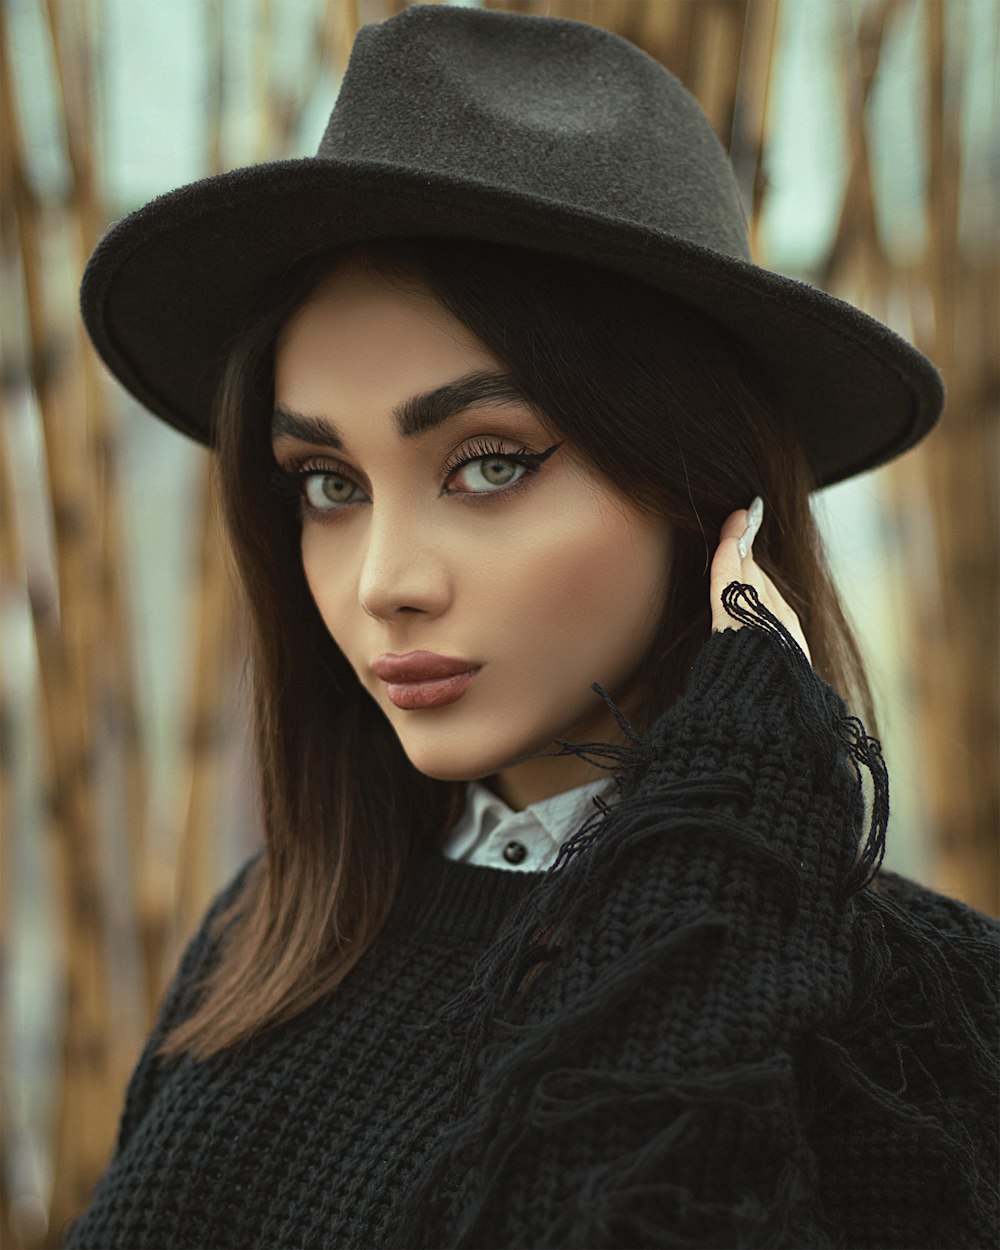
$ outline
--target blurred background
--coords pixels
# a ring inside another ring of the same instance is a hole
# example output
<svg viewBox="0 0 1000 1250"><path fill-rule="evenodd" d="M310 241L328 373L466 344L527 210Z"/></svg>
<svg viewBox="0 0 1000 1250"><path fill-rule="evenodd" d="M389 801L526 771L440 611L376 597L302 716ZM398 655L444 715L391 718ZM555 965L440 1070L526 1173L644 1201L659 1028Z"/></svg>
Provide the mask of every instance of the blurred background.
<svg viewBox="0 0 1000 1250"><path fill-rule="evenodd" d="M0 11L2 418L0 425L0 730L2 736L0 949L4 990L0 1242L5 1247L57 1246L59 1228L82 1207L111 1150L127 1079L180 950L208 902L260 840L240 632L206 478L207 452L143 412L101 369L79 325L76 293L84 262L107 224L161 192L232 166L316 151L357 28L407 7L397 0L5 0ZM916 343L943 370L949 395L943 423L919 448L888 467L819 493L814 500L833 566L869 663L893 793L886 865L991 914L998 915L1000 689L997 642L1000 451L1000 203L1000 0L529 0L484 6L570 17L617 31L668 65L697 96L732 154L748 210L756 260L856 303Z"/></svg>

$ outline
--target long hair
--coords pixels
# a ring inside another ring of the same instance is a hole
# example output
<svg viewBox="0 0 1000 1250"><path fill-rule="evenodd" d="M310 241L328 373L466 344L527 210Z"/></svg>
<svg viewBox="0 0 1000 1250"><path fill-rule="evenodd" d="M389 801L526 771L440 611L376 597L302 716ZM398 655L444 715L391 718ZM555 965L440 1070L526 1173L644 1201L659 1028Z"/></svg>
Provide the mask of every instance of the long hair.
<svg viewBox="0 0 1000 1250"><path fill-rule="evenodd" d="M872 700L860 653L831 581L808 498L816 483L798 435L768 401L768 381L745 350L705 315L641 282L546 253L469 239L400 238L369 241L304 259L283 276L228 356L213 416L218 450L214 477L249 622L250 657L266 849L249 873L241 895L215 926L224 939L192 1014L165 1036L157 1053L205 1058L292 1018L337 987L380 936L408 866L440 847L464 805L465 782L432 780L411 765L388 721L331 638L312 599L302 567L298 507L274 490L270 428L275 344L283 325L334 268L349 256L396 283L426 287L496 357L553 430L572 442L589 465L647 514L667 519L673 531L667 599L643 671L644 685L632 724L644 730L678 697L711 627L709 567L726 515L760 493L768 511L753 552L800 618L816 671L858 709L874 733Z"/></svg>

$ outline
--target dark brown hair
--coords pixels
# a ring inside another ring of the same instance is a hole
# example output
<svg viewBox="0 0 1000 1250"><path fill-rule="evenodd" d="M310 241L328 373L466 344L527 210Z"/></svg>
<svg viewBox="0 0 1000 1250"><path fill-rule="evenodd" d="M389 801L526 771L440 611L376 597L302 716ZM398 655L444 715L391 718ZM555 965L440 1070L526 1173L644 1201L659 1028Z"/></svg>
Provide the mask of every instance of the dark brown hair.
<svg viewBox="0 0 1000 1250"><path fill-rule="evenodd" d="M380 239L304 260L286 274L229 357L216 408L216 483L250 623L250 649L266 847L235 904L216 923L225 938L194 1013L165 1037L158 1053L205 1057L292 1018L338 986L380 935L407 867L440 846L463 807L465 783L432 780L411 765L389 723L326 630L302 573L298 509L271 489L274 346L282 326L329 272L349 255L391 281L422 283L497 358L552 429L571 441L583 458L641 509L669 521L673 533L670 583L662 617L643 672L648 676L634 724L644 729L677 698L711 626L708 570L724 518L760 493L767 515L753 551L800 618L816 670L858 708L872 733L876 728L863 662L828 572L808 497L816 484L797 434L769 405L767 383L744 350L702 313L644 284L568 259L477 240Z"/></svg>

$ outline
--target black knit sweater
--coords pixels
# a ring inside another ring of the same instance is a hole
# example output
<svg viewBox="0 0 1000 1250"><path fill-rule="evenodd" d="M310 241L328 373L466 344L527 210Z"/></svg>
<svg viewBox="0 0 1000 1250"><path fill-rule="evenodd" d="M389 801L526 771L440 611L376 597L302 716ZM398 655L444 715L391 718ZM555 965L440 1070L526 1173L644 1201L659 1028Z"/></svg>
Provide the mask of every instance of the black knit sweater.
<svg viewBox="0 0 1000 1250"><path fill-rule="evenodd" d="M878 1247L996 1247L998 1239L997 921L889 871L880 871L887 811L886 776L877 745L747 589L727 594L727 609L753 627L713 635L703 648L684 696L628 748L578 748L620 770L621 797L575 832L549 873L517 874L430 856L407 877L385 932L338 992L243 1049L201 1062L150 1058L164 1032L191 1010L199 978L213 954L209 922L240 891L249 863L217 900L187 951L129 1087L116 1153L85 1214L69 1228L68 1248L263 1250L476 1247ZM871 825L867 824L861 762L874 778Z"/></svg>

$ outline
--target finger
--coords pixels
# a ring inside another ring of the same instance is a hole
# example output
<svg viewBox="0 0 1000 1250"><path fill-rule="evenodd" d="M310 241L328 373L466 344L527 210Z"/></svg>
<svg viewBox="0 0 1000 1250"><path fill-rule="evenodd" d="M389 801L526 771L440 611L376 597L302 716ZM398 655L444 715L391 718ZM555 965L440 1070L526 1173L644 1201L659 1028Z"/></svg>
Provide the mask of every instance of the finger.
<svg viewBox="0 0 1000 1250"><path fill-rule="evenodd" d="M720 542L712 562L710 577L710 593L713 632L741 628L742 624L729 616L722 604L722 591L733 581L751 585L756 591L761 605L775 617L793 637L811 663L811 654L797 615L766 571L754 558L752 544L761 523L763 508L759 499L755 499L750 509L738 509L728 516L720 531ZM740 554L739 544L741 537L745 544L745 554Z"/></svg>
<svg viewBox="0 0 1000 1250"><path fill-rule="evenodd" d="M811 653L798 615L785 598L764 568L757 564L759 576L765 588L765 592L761 597L761 601L790 633L811 663Z"/></svg>
<svg viewBox="0 0 1000 1250"><path fill-rule="evenodd" d="M714 631L740 627L739 623L733 620L722 606L722 591L733 581L749 583L760 593L765 589L759 575L759 570L752 557L752 550L748 550L746 556L740 556L738 548L738 540L745 532L749 522L747 509L738 509L728 516L720 531L720 542L713 558L710 573L710 597L712 612L712 627Z"/></svg>
<svg viewBox="0 0 1000 1250"><path fill-rule="evenodd" d="M739 537L737 543L737 548L741 558L745 558L752 547L754 539L762 524L764 508L763 501L760 496L756 496L747 511L746 520L746 528Z"/></svg>
<svg viewBox="0 0 1000 1250"><path fill-rule="evenodd" d="M745 527L745 510L739 510L728 517L720 533L720 541L713 557L710 572L710 598L713 631L719 631L735 625L722 607L722 593L725 587L734 581L741 581L743 577L743 562L737 550L737 539Z"/></svg>
<svg viewBox="0 0 1000 1250"><path fill-rule="evenodd" d="M793 637L804 653L811 664L811 653L799 618L797 613L783 596L767 573L761 568L761 574L768 587L768 597L770 609Z"/></svg>
<svg viewBox="0 0 1000 1250"><path fill-rule="evenodd" d="M720 541L733 537L738 537L745 529L748 523L749 509L740 508L735 510L729 514L720 530Z"/></svg>

